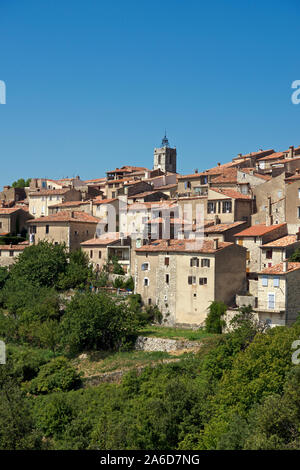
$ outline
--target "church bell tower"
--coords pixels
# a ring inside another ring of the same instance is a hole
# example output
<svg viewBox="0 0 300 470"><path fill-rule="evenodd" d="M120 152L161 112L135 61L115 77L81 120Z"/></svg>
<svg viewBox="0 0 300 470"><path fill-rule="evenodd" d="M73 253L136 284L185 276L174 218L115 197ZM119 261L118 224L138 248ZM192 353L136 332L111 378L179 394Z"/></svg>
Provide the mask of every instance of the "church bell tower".
<svg viewBox="0 0 300 470"><path fill-rule="evenodd" d="M177 156L176 147L172 148L170 147L168 139L165 132L165 135L162 140L161 147L154 149L154 163L153 170L160 169L165 173L168 172L176 173L176 166Z"/></svg>

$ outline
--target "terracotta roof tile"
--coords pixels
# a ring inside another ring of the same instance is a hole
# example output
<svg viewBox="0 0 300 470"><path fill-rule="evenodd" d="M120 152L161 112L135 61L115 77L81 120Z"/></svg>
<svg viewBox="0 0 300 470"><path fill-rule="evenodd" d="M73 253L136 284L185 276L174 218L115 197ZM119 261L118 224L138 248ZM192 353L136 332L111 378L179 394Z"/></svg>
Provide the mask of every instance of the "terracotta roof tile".
<svg viewBox="0 0 300 470"><path fill-rule="evenodd" d="M253 172L253 176L266 180L269 180L273 178L269 175L260 173L254 168L240 168L238 171L251 175L252 173L250 172Z"/></svg>
<svg viewBox="0 0 300 470"><path fill-rule="evenodd" d="M28 245L24 245L18 244L20 245L0 245L0 251L5 250L6 250L23 251L26 247Z"/></svg>
<svg viewBox="0 0 300 470"><path fill-rule="evenodd" d="M252 236L261 236L272 231L276 230L281 227L286 226L286 222L281 224L267 226L264 224L260 224L254 225L242 231L237 234L235 234L235 237Z"/></svg>
<svg viewBox="0 0 300 470"><path fill-rule="evenodd" d="M108 232L103 234L97 238L94 238L83 242L79 245L86 246L101 246L101 245L105 246L120 240L120 232ZM126 234L125 237L126 239Z"/></svg>
<svg viewBox="0 0 300 470"><path fill-rule="evenodd" d="M288 272L294 271L300 269L300 262L288 262L288 264L287 271L284 271L283 268L283 264L285 263L280 263L264 269L258 274L286 274L286 272Z"/></svg>
<svg viewBox="0 0 300 470"><path fill-rule="evenodd" d="M0 215L9 215L21 209L24 210L22 207L13 207L11 208L0 208Z"/></svg>
<svg viewBox="0 0 300 470"><path fill-rule="evenodd" d="M287 235L271 242L265 244L261 246L262 250L263 248L274 247L283 247L291 245L295 243L300 240L297 239L297 235Z"/></svg>
<svg viewBox="0 0 300 470"><path fill-rule="evenodd" d="M219 175L213 178L211 181L212 184L219 183L237 183L237 168L227 168Z"/></svg>
<svg viewBox="0 0 300 470"><path fill-rule="evenodd" d="M105 199L97 199L97 198L93 200L93 205L109 204L110 203L118 200L117 198Z"/></svg>
<svg viewBox="0 0 300 470"><path fill-rule="evenodd" d="M225 196L229 198L236 199L250 200L252 199L251 196L243 194L239 192L232 189L220 189L211 187L210 190L216 192Z"/></svg>
<svg viewBox="0 0 300 470"><path fill-rule="evenodd" d="M137 252L187 252L210 253L214 253L218 251L234 244L230 242L219 242L218 249L214 249L214 241L212 240L202 239L198 241L193 239L189 240L185 239L186 240L158 240L154 241L135 250Z"/></svg>
<svg viewBox="0 0 300 470"><path fill-rule="evenodd" d="M215 224L211 225L205 228L204 227L204 232L207 233L217 233L226 231L244 224L247 222L242 221L238 221L236 222L231 223L225 224L227 223Z"/></svg>
<svg viewBox="0 0 300 470"><path fill-rule="evenodd" d="M282 158L284 158L285 154L284 152L275 152L271 154L258 159L259 163L261 161L270 160L274 160Z"/></svg>
<svg viewBox="0 0 300 470"><path fill-rule="evenodd" d="M38 223L67 222L78 222L95 223L99 223L100 219L82 211L61 211L51 215L30 220L26 223L32 224Z"/></svg>
<svg viewBox="0 0 300 470"><path fill-rule="evenodd" d="M28 192L30 197L35 196L57 195L61 195L66 193L70 191L71 190L68 186L68 188L54 189L44 189L32 191Z"/></svg>

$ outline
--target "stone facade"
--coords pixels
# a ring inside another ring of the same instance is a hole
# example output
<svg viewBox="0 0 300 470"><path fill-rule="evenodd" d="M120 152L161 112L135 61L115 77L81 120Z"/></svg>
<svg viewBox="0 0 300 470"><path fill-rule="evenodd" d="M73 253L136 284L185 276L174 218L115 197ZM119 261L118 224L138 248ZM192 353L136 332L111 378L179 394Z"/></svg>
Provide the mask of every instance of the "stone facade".
<svg viewBox="0 0 300 470"><path fill-rule="evenodd" d="M31 192L29 192L29 212L36 218L49 215L49 206L59 204L68 201L81 201L81 192L75 189L63 188L65 189L57 189L45 190L43 189Z"/></svg>
<svg viewBox="0 0 300 470"><path fill-rule="evenodd" d="M27 229L26 222L33 217L27 211L20 208L12 207L14 208L0 208L0 234L7 233L14 235L20 234Z"/></svg>
<svg viewBox="0 0 300 470"><path fill-rule="evenodd" d="M230 243L220 244L220 248L207 251L205 247L211 242L206 241L204 248L195 252L186 250L175 252L166 248L165 251L154 252L147 250L147 245L136 250L135 280L136 292L142 295L145 305L157 304L162 313L167 324L174 325L182 324L189 325L203 325L210 303L214 300L222 301L226 303L233 302L236 292L244 290L246 277L245 268L245 249L237 245Z"/></svg>
<svg viewBox="0 0 300 470"><path fill-rule="evenodd" d="M3 267L7 267L12 265L23 251L26 247L26 245L0 245L0 266Z"/></svg>

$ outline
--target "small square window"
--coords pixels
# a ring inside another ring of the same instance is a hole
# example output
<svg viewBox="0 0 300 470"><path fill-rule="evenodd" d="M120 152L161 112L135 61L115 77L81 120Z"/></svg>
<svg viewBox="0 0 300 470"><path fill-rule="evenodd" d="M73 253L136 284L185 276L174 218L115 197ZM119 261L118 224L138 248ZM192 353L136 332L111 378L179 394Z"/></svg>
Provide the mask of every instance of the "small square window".
<svg viewBox="0 0 300 470"><path fill-rule="evenodd" d="M188 276L188 283L189 285L196 284L196 277L194 276Z"/></svg>
<svg viewBox="0 0 300 470"><path fill-rule="evenodd" d="M207 278L199 278L199 284L202 285L207 285Z"/></svg>

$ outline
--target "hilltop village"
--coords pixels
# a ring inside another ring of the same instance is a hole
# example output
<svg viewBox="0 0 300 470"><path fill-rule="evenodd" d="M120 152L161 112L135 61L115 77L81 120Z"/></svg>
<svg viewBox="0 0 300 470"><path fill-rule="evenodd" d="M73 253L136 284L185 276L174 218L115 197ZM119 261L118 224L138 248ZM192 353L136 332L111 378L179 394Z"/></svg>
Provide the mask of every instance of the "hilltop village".
<svg viewBox="0 0 300 470"><path fill-rule="evenodd" d="M300 262L289 261L290 257L300 246L300 147L291 146L285 151L263 150L238 155L226 164L218 163L212 168L183 175L177 174L177 153L165 135L160 147L154 149L153 169L126 165L106 172L106 176L84 181L79 177L56 180L44 178L32 178L26 187L5 186L0 193L0 266L11 266L28 245L44 240L57 244L64 243L69 251L80 249L86 253L95 271L100 273L107 260L115 258L127 276L133 276L135 293L140 294L145 305L158 306L167 325L186 326L202 326L206 317L208 308L212 301L223 301L233 313L243 305L250 305L259 318L271 326L288 325L295 321L299 311L300 283Z"/></svg>

